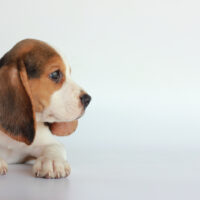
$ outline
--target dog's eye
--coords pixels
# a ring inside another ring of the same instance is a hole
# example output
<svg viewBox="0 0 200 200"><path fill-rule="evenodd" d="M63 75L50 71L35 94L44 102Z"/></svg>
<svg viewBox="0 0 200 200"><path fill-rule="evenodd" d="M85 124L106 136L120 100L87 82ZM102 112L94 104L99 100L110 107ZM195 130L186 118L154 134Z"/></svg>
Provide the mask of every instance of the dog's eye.
<svg viewBox="0 0 200 200"><path fill-rule="evenodd" d="M62 74L60 70L57 70L53 72L49 75L50 79L57 83L60 82L61 78L62 80Z"/></svg>

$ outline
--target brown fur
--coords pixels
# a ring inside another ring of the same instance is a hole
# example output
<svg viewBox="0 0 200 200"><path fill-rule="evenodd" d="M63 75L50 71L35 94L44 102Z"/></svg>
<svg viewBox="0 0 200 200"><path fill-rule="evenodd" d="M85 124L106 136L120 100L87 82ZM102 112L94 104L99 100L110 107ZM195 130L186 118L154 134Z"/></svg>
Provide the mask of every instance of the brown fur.
<svg viewBox="0 0 200 200"><path fill-rule="evenodd" d="M44 72L41 74L39 79L36 78L32 79L29 80L30 87L33 95L33 99L36 111L37 112L41 112L44 108L48 106L50 102L50 98L53 93L57 90L61 88L63 83L65 80L65 67L60 57L54 57L48 61L43 67L44 68L45 68ZM55 83L51 80L48 77L50 73L55 71L58 69L60 69L63 74L63 78L61 82L59 83Z"/></svg>
<svg viewBox="0 0 200 200"><path fill-rule="evenodd" d="M16 64L11 66L4 66L0 71L0 122L1 130L16 140L24 142L28 144L32 143L35 133L34 118L33 109L30 97L29 97L20 77L19 71Z"/></svg>
<svg viewBox="0 0 200 200"><path fill-rule="evenodd" d="M17 44L7 53L0 59L0 129L11 137L19 141L25 142L26 144L30 144L33 142L35 133L35 112L40 112L49 105L51 95L57 90L61 88L63 83L65 80L65 66L59 54L51 47L45 43L37 40L28 39L22 41ZM59 69L63 75L62 81L58 83L53 82L49 77L49 74Z"/></svg>

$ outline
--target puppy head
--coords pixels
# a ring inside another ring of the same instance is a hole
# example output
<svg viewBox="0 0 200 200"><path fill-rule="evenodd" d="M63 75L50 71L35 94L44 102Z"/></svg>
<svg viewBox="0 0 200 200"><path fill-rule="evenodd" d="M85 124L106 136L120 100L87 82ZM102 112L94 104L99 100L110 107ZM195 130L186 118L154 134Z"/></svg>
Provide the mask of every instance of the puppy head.
<svg viewBox="0 0 200 200"><path fill-rule="evenodd" d="M7 53L0 59L0 128L6 133L15 139L26 143L31 144L34 138L36 122L35 121L52 123L53 122L67 122L72 121L81 117L85 110L91 99L89 95L84 92L81 87L74 83L70 77L70 69L69 64L65 65L60 55L51 47L45 43L37 40L28 39L22 41L17 44Z"/></svg>

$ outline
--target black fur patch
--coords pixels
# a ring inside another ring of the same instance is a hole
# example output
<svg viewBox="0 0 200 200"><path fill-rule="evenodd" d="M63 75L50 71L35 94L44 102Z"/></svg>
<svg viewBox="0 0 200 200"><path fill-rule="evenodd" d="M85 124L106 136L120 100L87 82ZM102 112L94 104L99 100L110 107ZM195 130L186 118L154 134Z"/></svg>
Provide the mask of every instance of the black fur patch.
<svg viewBox="0 0 200 200"><path fill-rule="evenodd" d="M54 51L51 49L43 47L37 47L37 46L34 48L29 52L26 55L25 54L23 59L27 72L29 80L31 78L39 78L41 74L42 74L44 70L44 66L49 59L56 55L55 51Z"/></svg>
<svg viewBox="0 0 200 200"><path fill-rule="evenodd" d="M3 66L8 65L13 62L13 59L11 57L9 52L5 54L0 60L0 68Z"/></svg>
<svg viewBox="0 0 200 200"><path fill-rule="evenodd" d="M31 101L22 83L21 79L19 75L21 69L25 66L28 78L30 79L35 78L39 78L44 71L44 68L49 59L53 57L58 55L55 50L46 44L39 41L29 39L31 40L25 40L20 42L16 45L0 59L0 127L4 129L6 133L12 136L16 139L24 140L25 143L30 144L33 142L35 131L33 113L33 109ZM12 69L15 68L14 73L16 74L12 74Z"/></svg>
<svg viewBox="0 0 200 200"><path fill-rule="evenodd" d="M27 74L29 79L34 78L39 78L41 74L42 74L44 70L44 66L49 59L56 55L58 55L54 49L45 44L43 44L36 42L36 43L33 48L29 51L24 53L19 56L18 55L20 51L18 47L17 50L15 47L5 54L0 60L0 68L6 65L10 65L18 63L19 59L23 61L26 68Z"/></svg>

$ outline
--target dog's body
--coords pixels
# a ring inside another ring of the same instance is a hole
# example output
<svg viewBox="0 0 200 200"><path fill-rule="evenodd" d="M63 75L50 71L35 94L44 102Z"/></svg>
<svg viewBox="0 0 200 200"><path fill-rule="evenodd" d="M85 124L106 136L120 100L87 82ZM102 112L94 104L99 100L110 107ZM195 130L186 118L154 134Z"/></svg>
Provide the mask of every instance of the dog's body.
<svg viewBox="0 0 200 200"><path fill-rule="evenodd" d="M70 66L64 64L59 54L50 46L38 40L24 40L19 43L0 60L0 174L5 174L7 171L7 163L20 163L24 162L31 157L36 159L33 169L34 175L38 177L53 178L58 178L68 176L71 171L66 159L66 151L62 144L56 141L49 127L45 123L60 123L73 121L81 117L91 98L77 85L70 79Z"/></svg>
<svg viewBox="0 0 200 200"><path fill-rule="evenodd" d="M34 175L39 177L54 178L64 177L70 174L70 168L67 162L66 157L66 151L62 144L57 141L50 131L48 127L43 124L45 123L38 123L36 133L35 139L31 145L27 145L24 143L14 140L1 131L0 136L0 156L2 160L0 162L0 166L1 174L4 174L7 170L7 166L5 160L8 164L17 163L22 163L26 161L29 157L34 158L38 158L35 163L33 167L33 171ZM57 169L55 168L57 165Z"/></svg>

